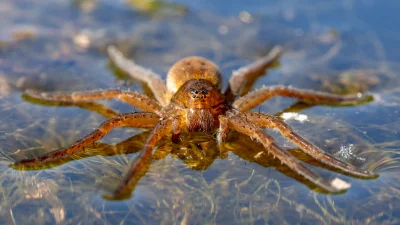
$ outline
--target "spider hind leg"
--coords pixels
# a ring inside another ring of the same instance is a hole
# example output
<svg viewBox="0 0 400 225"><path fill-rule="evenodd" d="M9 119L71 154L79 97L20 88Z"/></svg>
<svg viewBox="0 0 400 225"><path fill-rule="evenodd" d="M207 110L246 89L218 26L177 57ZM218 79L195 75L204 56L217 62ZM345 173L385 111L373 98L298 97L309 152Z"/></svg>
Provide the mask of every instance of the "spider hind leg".
<svg viewBox="0 0 400 225"><path fill-rule="evenodd" d="M163 106L168 105L169 101L169 94L166 86L160 76L152 71L136 64L133 60L130 60L124 57L122 53L114 46L109 46L107 50L108 55L110 59L118 68L131 77L136 80L146 83L149 87L153 93L158 102Z"/></svg>

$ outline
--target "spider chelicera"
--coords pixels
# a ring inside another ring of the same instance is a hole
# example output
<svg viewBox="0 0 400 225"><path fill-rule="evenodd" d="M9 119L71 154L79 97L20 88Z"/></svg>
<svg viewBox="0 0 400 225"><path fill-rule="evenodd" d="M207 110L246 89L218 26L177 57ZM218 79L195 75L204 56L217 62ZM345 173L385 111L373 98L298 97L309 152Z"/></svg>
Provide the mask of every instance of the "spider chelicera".
<svg viewBox="0 0 400 225"><path fill-rule="evenodd" d="M274 116L258 112L247 112L275 95L296 98L301 101L312 104L355 104L365 101L368 96L362 95L339 95L300 89L284 86L269 86L247 93L243 89L247 82L263 74L265 70L276 62L282 53L282 48L278 46L273 48L266 56L251 64L234 71L226 92L221 94L221 75L216 65L207 59L200 57L187 57L175 63L169 71L165 85L160 76L142 67L127 59L114 47L110 46L108 50L109 57L116 66L123 71L132 75L136 79L147 84L156 99L134 92L114 89L67 93L55 92L43 92L27 91L26 95L40 100L62 102L84 102L116 98L133 106L144 112L137 112L120 114L104 122L94 131L70 146L34 158L17 161L13 165L32 165L57 160L71 155L81 151L87 146L102 138L115 127L152 128L140 153L132 163L123 180L112 194L111 198L120 198L134 181L135 174L145 167L149 166L153 151L159 141L166 136L171 135L172 141L178 141L180 132L198 132L213 133L217 128L216 137L218 143L226 142L228 131L233 130L243 134L262 144L265 151L275 157L288 167L315 185L329 192L339 192L349 188L350 184L338 179L330 180L314 172L292 155L278 146L272 137L265 132L263 128L277 129L286 138L292 142L308 155L324 164L354 176L368 178L375 177L375 173L359 169L330 155L303 138L295 132L284 122Z"/></svg>

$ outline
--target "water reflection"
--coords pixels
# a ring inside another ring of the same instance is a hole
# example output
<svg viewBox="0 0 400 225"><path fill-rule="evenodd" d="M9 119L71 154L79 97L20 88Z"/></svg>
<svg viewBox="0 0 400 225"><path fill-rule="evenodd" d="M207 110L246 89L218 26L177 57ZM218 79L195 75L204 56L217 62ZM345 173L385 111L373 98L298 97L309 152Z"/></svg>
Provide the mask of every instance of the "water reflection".
<svg viewBox="0 0 400 225"><path fill-rule="evenodd" d="M263 167L273 167L287 176L291 177L304 184L315 191L322 193L329 193L324 190L319 188L282 163L278 159L267 153L262 145L245 136L238 133L231 133L228 139L228 142L220 145L216 142L214 135L210 134L193 132L182 134L178 143L173 143L168 135L154 151L153 160L162 160L170 154L173 158L182 160L187 167L196 170L207 170L210 166L217 158L224 159L228 157L229 152L231 152L248 162L254 162ZM115 145L110 145L103 143L95 143L81 152L68 157L35 164L36 165L11 165L11 168L21 170L40 170L52 168L59 166L74 160L80 160L88 157L99 156L113 156L121 154L126 154L135 153L143 149L143 145L150 132L146 131L133 136ZM147 172L151 164L142 168L132 179L131 185L115 198L105 197L109 200L114 200L129 199L134 191L136 185ZM299 159L310 164L337 172L342 171L329 167L307 155L299 149L293 149L289 151ZM27 157L23 155L19 155L11 159L17 161ZM354 151L349 153L354 155ZM361 158L356 156L358 160ZM365 158L361 161L365 162ZM34 158L34 155L29 156Z"/></svg>

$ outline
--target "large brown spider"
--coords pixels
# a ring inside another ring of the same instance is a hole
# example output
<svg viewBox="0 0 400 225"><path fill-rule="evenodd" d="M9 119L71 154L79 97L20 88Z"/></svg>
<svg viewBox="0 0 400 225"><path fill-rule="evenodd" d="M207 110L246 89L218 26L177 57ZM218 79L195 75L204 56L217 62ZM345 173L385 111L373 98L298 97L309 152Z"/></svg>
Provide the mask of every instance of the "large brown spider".
<svg viewBox="0 0 400 225"><path fill-rule="evenodd" d="M263 145L267 153L271 154L291 169L308 180L315 185L329 192L339 192L350 187L347 183L338 179L330 180L319 175L308 168L300 161L277 145L272 137L262 130L266 128L277 129L281 134L300 148L307 154L322 163L351 175L359 177L374 177L373 172L361 170L326 153L297 134L284 122L273 116L257 112L247 112L275 95L296 98L304 102L314 104L355 104L366 100L366 95L339 95L299 89L283 86L268 86L249 93L242 90L247 82L263 74L265 70L278 60L282 52L282 47L274 47L268 55L249 65L234 71L225 94L221 94L221 75L216 65L209 60L199 57L187 57L175 63L169 71L167 77L166 86L158 75L144 68L125 58L116 48L111 46L108 50L109 57L118 68L132 75L137 79L147 84L155 96L156 100L147 96L133 92L114 89L67 93L42 93L31 91L25 93L31 97L48 101L67 102L83 102L116 98L133 106L144 112L138 112L121 114L104 122L93 132L66 148L57 150L34 158L17 161L14 165L34 165L45 162L57 160L81 151L87 146L102 138L114 128L122 126L140 128L153 128L146 140L143 149L133 162L123 181L117 188L111 197L116 198L124 194L134 181L134 177L143 167L147 167L152 158L153 149L163 137L172 133L172 141L178 141L180 132L205 132L210 133L217 129L217 140L219 144L225 141L229 130L233 130L250 137Z"/></svg>

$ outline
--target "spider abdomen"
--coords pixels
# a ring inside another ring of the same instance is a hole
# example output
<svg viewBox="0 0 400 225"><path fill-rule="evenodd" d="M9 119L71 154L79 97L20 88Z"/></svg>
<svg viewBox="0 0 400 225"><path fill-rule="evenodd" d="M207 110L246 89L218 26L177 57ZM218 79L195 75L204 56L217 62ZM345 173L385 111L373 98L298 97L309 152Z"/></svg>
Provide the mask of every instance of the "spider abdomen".
<svg viewBox="0 0 400 225"><path fill-rule="evenodd" d="M168 73L166 83L169 92L173 94L177 92L180 87L186 82L190 80L197 80L202 79L210 81L216 88L221 89L221 75L219 71L217 66L212 62L204 58L196 56L190 56L192 57L187 57L175 63L171 68Z"/></svg>

